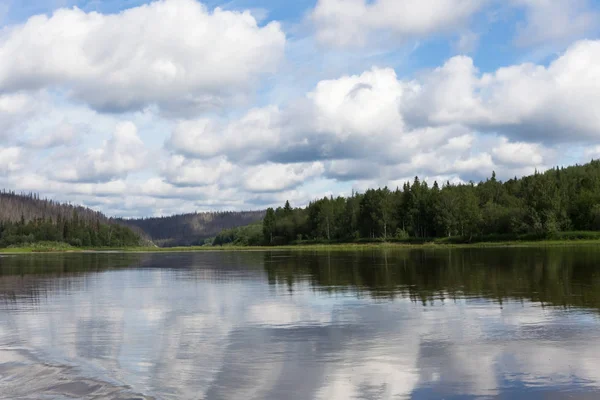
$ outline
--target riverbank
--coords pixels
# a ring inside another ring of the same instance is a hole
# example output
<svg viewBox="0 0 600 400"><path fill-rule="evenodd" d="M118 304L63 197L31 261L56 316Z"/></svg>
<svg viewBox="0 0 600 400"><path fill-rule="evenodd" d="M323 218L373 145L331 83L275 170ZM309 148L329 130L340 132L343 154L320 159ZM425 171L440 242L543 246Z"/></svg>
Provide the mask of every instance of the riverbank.
<svg viewBox="0 0 600 400"><path fill-rule="evenodd" d="M163 248L135 248L121 249L121 251L130 252L186 252L227 251L355 251L385 249L440 249L463 248L484 248L505 247L509 248L520 247L555 247L600 245L600 240L580 240L558 241L547 240L545 241L517 241L495 242L486 242L466 244L455 244L431 242L419 244L385 242L377 243L312 244L274 246L209 246L187 247Z"/></svg>
<svg viewBox="0 0 600 400"><path fill-rule="evenodd" d="M523 247L556 247L600 245L600 240L582 239L580 240L558 240L524 241L480 242L481 243L458 244L431 242L418 244L385 242L375 243L318 244L309 244L278 246L205 246L173 247L169 248L147 247L103 248L78 248L70 246L36 246L13 248L0 248L0 254L54 253L85 253L94 252L101 253L105 252L150 253L206 252L233 251L356 251L385 249L389 250L414 249L493 248L504 247L508 248Z"/></svg>

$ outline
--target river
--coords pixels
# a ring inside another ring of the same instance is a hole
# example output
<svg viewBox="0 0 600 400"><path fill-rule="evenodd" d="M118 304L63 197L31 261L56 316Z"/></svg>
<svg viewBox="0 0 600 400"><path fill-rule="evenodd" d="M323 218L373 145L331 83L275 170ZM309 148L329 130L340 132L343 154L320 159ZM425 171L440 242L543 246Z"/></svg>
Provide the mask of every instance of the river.
<svg viewBox="0 0 600 400"><path fill-rule="evenodd" d="M520 399L600 399L600 246L551 248L376 250L344 252L213 252L145 254L44 254L0 256L0 399Z"/></svg>

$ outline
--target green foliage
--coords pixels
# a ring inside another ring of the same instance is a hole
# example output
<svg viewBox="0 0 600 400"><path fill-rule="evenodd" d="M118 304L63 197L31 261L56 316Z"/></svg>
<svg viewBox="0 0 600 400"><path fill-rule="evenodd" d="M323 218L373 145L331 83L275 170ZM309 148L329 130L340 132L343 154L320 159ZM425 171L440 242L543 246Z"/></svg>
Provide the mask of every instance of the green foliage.
<svg viewBox="0 0 600 400"><path fill-rule="evenodd" d="M43 243L51 243L50 247L57 247L54 243L63 243L59 247L67 245L78 247L114 247L137 246L141 244L140 235L129 228L115 223L115 220L110 219L100 213L84 207L58 203L51 200L42 199L36 194L19 194L2 189L0 193L0 247L22 247L33 248L42 243L42 247L48 247Z"/></svg>
<svg viewBox="0 0 600 400"><path fill-rule="evenodd" d="M409 238L409 233L404 230L400 228L397 228L395 233L394 238L395 239L400 241L405 240Z"/></svg>
<svg viewBox="0 0 600 400"><path fill-rule="evenodd" d="M140 245L140 237L129 228L114 224L100 223L99 221L87 222L74 217L70 220L62 220L52 221L51 219L37 218L26 223L22 221L16 222L0 222L0 247L29 247L33 244L40 242L60 242L76 247L115 247L136 246Z"/></svg>
<svg viewBox="0 0 600 400"><path fill-rule="evenodd" d="M63 242L50 242L42 241L40 242L36 242L29 244L26 247L22 247L22 245L13 245L6 248L10 251L25 252L51 252L70 251L76 249L72 246Z"/></svg>
<svg viewBox="0 0 600 400"><path fill-rule="evenodd" d="M263 221L263 232L264 240L271 244L273 243L273 233L275 230L276 224L276 220L275 211L271 208L267 209L265 217Z"/></svg>
<svg viewBox="0 0 600 400"><path fill-rule="evenodd" d="M416 176L412 183L406 182L402 188L391 192L388 188L367 190L364 194L353 193L351 197L326 197L312 202L305 208L292 208L288 201L283 208L267 210L262 229L265 244L280 245L295 243L321 243L400 241L411 243L420 243L443 237L449 243L471 243L477 240L489 241L493 238L508 240L571 239L563 233L570 231L600 231L600 161L593 161L586 165L550 170L545 173L502 182L497 180L495 172L485 182L454 185L448 183L440 187L436 181L431 187ZM584 239L595 238L593 234L586 233Z"/></svg>
<svg viewBox="0 0 600 400"><path fill-rule="evenodd" d="M247 226L225 230L215 237L212 243L213 246L221 246L225 245L240 246L258 246L262 245L264 241L263 230L262 226L259 223Z"/></svg>

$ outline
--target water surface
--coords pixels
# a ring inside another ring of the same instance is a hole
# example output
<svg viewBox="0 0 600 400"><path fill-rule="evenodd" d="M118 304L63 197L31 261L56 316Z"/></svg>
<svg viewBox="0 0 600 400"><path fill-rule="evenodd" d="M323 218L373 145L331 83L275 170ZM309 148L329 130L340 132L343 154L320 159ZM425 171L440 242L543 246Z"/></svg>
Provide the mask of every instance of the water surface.
<svg viewBox="0 0 600 400"><path fill-rule="evenodd" d="M546 248L337 252L243 252L233 253L21 255L0 257L0 398L11 399L397 399L520 399L600 399L600 250L596 247Z"/></svg>

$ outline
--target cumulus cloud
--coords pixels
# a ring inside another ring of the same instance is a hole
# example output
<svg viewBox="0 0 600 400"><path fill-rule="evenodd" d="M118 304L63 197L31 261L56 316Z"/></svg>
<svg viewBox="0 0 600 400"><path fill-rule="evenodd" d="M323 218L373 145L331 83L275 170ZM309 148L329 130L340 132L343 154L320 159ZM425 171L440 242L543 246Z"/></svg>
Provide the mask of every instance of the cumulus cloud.
<svg viewBox="0 0 600 400"><path fill-rule="evenodd" d="M167 142L169 150L185 158L202 160L223 157L235 165L243 165L247 171L259 171L254 179L252 172L245 172L244 189L251 191L274 191L290 189L309 179L332 179L339 182L377 180L380 185L416 175L447 178L454 181L486 179L495 169L503 178L544 169L556 160L556 155L546 147L564 136L559 124L546 121L541 115L556 113L555 106L543 96L560 101L568 89L571 96L595 96L600 92L579 87L578 81L554 94L551 79L572 74L568 62L574 55L567 53L548 67L529 65L514 66L485 75L479 74L471 58L463 56L454 57L439 68L425 73L415 80L400 80L392 69L374 68L363 73L319 82L304 98L287 108L269 107L253 110L239 119L227 122L208 119L180 122ZM595 116L590 112L590 118L574 122L575 115L566 115L562 125L571 127L594 125ZM531 88L520 88L527 81L547 89L530 99ZM596 43L583 42L568 51L587 54L587 45ZM310 171L300 174L294 169L298 164ZM532 101L536 110L525 104ZM486 140L486 132L495 133ZM586 130L577 133L585 138Z"/></svg>
<svg viewBox="0 0 600 400"><path fill-rule="evenodd" d="M493 157L501 164L505 164L515 166L532 165L539 165L543 164L544 160L543 150L539 144L519 142L511 143L505 138L502 138L498 146L493 148L492 151Z"/></svg>
<svg viewBox="0 0 600 400"><path fill-rule="evenodd" d="M255 165L267 161L282 163L294 163L336 159L360 158L369 153L380 153L378 157L396 158L412 147L409 140L403 141L404 123L398 111L405 84L397 79L394 70L374 68L359 75L345 76L338 79L321 81L316 85L315 89L290 107L282 110L274 106L252 110L240 119L223 123L208 119L181 122L173 132L166 145L173 152L193 158L211 158L221 154L236 162ZM393 141L384 141L393 137Z"/></svg>
<svg viewBox="0 0 600 400"><path fill-rule="evenodd" d="M100 148L90 150L70 163L52 173L54 178L62 181L81 182L106 182L125 177L129 173L143 167L146 161L147 152L144 144L138 135L136 126L130 122L124 122L118 124L111 138L105 141Z"/></svg>
<svg viewBox="0 0 600 400"><path fill-rule="evenodd" d="M475 13L480 10L487 1L473 0L407 0L403 1L391 0L319 0L315 8L312 12L311 17L316 26L318 39L324 43L336 46L356 46L366 45L373 36L388 33L400 40L408 38L452 31L464 26Z"/></svg>
<svg viewBox="0 0 600 400"><path fill-rule="evenodd" d="M513 5L524 9L527 15L526 22L519 26L516 43L523 46L557 42L579 38L598 30L598 25L600 21L600 13L593 11L590 0L571 0L567 1L545 0L510 0Z"/></svg>
<svg viewBox="0 0 600 400"><path fill-rule="evenodd" d="M285 165L271 163L260 165L252 168L245 173L244 188L251 192L278 192L295 188L307 180L321 175L324 170L323 164L319 162L314 163L284 164Z"/></svg>
<svg viewBox="0 0 600 400"><path fill-rule="evenodd" d="M401 131L404 124L398 112L398 106L406 86L404 82L399 81L394 70L389 68L384 69L374 68L359 75L345 76L338 79L322 81L318 83L314 91L308 94L308 98L312 100L317 111L317 123L316 127L318 131L331 133L342 139L347 139L353 135L374 136L381 135L394 131Z"/></svg>
<svg viewBox="0 0 600 400"><path fill-rule="evenodd" d="M21 144L26 147L42 149L47 149L57 147L70 145L76 141L79 134L83 128L75 126L67 122L63 121L57 125L47 130L42 134L21 141Z"/></svg>
<svg viewBox="0 0 600 400"><path fill-rule="evenodd" d="M442 66L422 76L406 103L402 105L404 114L416 125L443 125L453 123L464 124L477 129L498 131L515 138L539 141L592 140L597 138L600 127L600 117L594 108L600 99L600 71L596 66L600 64L600 41L580 41L569 47L565 53L555 60L547 67L528 63L501 68L492 73L480 74L469 57L461 56L452 58Z"/></svg>
<svg viewBox="0 0 600 400"><path fill-rule="evenodd" d="M37 103L32 96L23 93L3 94L0 93L0 139L4 139L13 135L16 127L21 126L37 111Z"/></svg>
<svg viewBox="0 0 600 400"><path fill-rule="evenodd" d="M212 160L205 161L203 160L189 160L180 155L173 155L167 161L163 169L163 173L167 181L176 186L203 186L212 185L218 182L220 178L234 170L234 165L229 162L223 157L218 157Z"/></svg>
<svg viewBox="0 0 600 400"><path fill-rule="evenodd" d="M224 122L206 118L183 121L178 124L165 145L175 152L193 158L211 158L219 155L228 154L236 155L236 159L246 159L251 160L260 158L265 149L279 146L280 131L282 123L279 116L279 111L277 107L266 107L266 108L250 110L245 116L238 120Z"/></svg>
<svg viewBox="0 0 600 400"><path fill-rule="evenodd" d="M22 149L18 147L5 147L7 148L0 147L0 175L4 175L15 172L23 167L23 162L22 158L23 154Z"/></svg>
<svg viewBox="0 0 600 400"><path fill-rule="evenodd" d="M160 0L147 5L129 9L118 14L86 13L78 8L57 10L49 17L42 15L33 16L22 25L8 27L0 35L0 90L5 92L58 86L98 110L111 111L137 110L155 104L164 112L178 112L219 107L244 94L250 83L262 74L274 71L283 54L286 38L277 22L260 27L250 12L225 11L218 8L211 12L196 0Z"/></svg>

